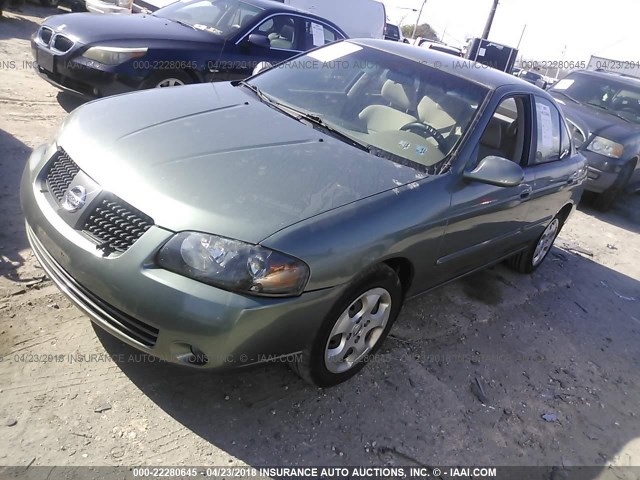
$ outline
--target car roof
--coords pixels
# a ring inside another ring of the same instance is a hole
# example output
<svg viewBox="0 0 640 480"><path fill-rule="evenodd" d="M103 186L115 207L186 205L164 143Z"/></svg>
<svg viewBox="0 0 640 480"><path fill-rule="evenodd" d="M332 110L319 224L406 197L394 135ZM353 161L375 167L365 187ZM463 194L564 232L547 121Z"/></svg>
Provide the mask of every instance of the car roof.
<svg viewBox="0 0 640 480"><path fill-rule="evenodd" d="M309 13L305 11L285 4L277 0L241 0L242 2L257 6L265 10L269 10L271 12L275 11L303 13Z"/></svg>
<svg viewBox="0 0 640 480"><path fill-rule="evenodd" d="M416 62L425 64L443 71L471 80L492 90L505 85L513 85L532 93L549 95L542 90L510 74L481 64L473 61L434 50L397 42L390 42L374 39L350 39L348 41L380 50L407 58Z"/></svg>
<svg viewBox="0 0 640 480"><path fill-rule="evenodd" d="M616 72L601 70L576 70L569 73L579 73L601 78L609 79L613 78L619 81L636 87L640 87L640 78Z"/></svg>

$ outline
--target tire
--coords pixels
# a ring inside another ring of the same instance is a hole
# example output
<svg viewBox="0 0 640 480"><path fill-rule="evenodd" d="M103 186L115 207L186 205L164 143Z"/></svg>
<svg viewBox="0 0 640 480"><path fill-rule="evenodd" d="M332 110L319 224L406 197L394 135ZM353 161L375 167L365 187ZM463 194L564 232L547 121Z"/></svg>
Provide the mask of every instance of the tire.
<svg viewBox="0 0 640 480"><path fill-rule="evenodd" d="M168 71L160 71L152 73L141 85L141 89L161 88L192 84L193 80L186 72L178 70L172 71L166 70ZM166 83L166 85L162 84Z"/></svg>
<svg viewBox="0 0 640 480"><path fill-rule="evenodd" d="M624 190L633 173L636 164L632 161L625 164L614 184L608 189L598 195L593 202L593 207L600 211L605 212L609 210Z"/></svg>
<svg viewBox="0 0 640 480"><path fill-rule="evenodd" d="M323 322L311 344L306 347L298 358L289 364L293 371L310 384L320 387L329 387L344 382L359 372L381 346L397 317L402 306L403 294L400 281L395 271L385 264L379 264L359 276L336 303ZM332 362L328 358L336 360Z"/></svg>
<svg viewBox="0 0 640 480"><path fill-rule="evenodd" d="M51 7L57 7L59 4L59 0L40 0L40 2L42 6Z"/></svg>
<svg viewBox="0 0 640 480"><path fill-rule="evenodd" d="M515 255L507 260L507 264L513 269L521 273L532 273L540 266L548 255L558 234L561 230L564 223L564 217L559 212L549 223L542 234L525 250Z"/></svg>

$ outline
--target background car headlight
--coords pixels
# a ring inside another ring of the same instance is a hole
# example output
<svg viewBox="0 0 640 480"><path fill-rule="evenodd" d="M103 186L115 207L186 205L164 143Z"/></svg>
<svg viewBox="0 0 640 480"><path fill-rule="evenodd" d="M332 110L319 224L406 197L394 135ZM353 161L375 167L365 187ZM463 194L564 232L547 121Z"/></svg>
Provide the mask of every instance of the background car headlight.
<svg viewBox="0 0 640 480"><path fill-rule="evenodd" d="M620 158L622 155L624 150L624 146L618 143L612 141L608 139L602 137L596 136L590 143L587 147L587 150L612 158Z"/></svg>
<svg viewBox="0 0 640 480"><path fill-rule="evenodd" d="M304 262L279 252L255 245L219 236L195 232L183 232L175 235L162 247L157 256L157 262L163 268L208 284L234 291L263 296L293 296L301 294L309 277L309 268Z"/></svg>
<svg viewBox="0 0 640 480"><path fill-rule="evenodd" d="M146 48L129 48L107 47L92 47L83 53L83 57L93 60L106 65L117 65L123 63L128 60L144 56L148 49Z"/></svg>

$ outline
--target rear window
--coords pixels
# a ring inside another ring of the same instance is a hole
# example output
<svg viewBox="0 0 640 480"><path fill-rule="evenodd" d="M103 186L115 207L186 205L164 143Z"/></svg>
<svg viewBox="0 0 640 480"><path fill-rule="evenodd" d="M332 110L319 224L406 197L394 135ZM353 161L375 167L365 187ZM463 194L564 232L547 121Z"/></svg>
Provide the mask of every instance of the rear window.
<svg viewBox="0 0 640 480"><path fill-rule="evenodd" d="M400 37L400 33L398 25L386 24L385 31L385 35L391 38L398 40Z"/></svg>

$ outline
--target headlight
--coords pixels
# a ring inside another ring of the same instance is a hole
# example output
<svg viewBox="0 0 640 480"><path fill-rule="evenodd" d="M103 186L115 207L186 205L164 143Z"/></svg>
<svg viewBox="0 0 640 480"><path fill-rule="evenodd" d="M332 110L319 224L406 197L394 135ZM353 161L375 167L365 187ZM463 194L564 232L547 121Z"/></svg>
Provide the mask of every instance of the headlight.
<svg viewBox="0 0 640 480"><path fill-rule="evenodd" d="M132 6L132 0L116 0L116 5L120 7L127 8L130 10L131 10Z"/></svg>
<svg viewBox="0 0 640 480"><path fill-rule="evenodd" d="M304 262L279 252L255 245L214 235L194 232L183 232L175 235L162 247L157 256L157 262L163 268L208 284L229 290L262 296L293 296L301 294L309 277L309 268Z"/></svg>
<svg viewBox="0 0 640 480"><path fill-rule="evenodd" d="M612 158L620 158L622 155L624 150L624 146L608 139L602 137L596 136L590 143L587 147L587 150Z"/></svg>
<svg viewBox="0 0 640 480"><path fill-rule="evenodd" d="M107 47L92 47L82 54L83 57L93 60L106 65L118 65L128 60L144 56L148 49L146 48L129 48Z"/></svg>

